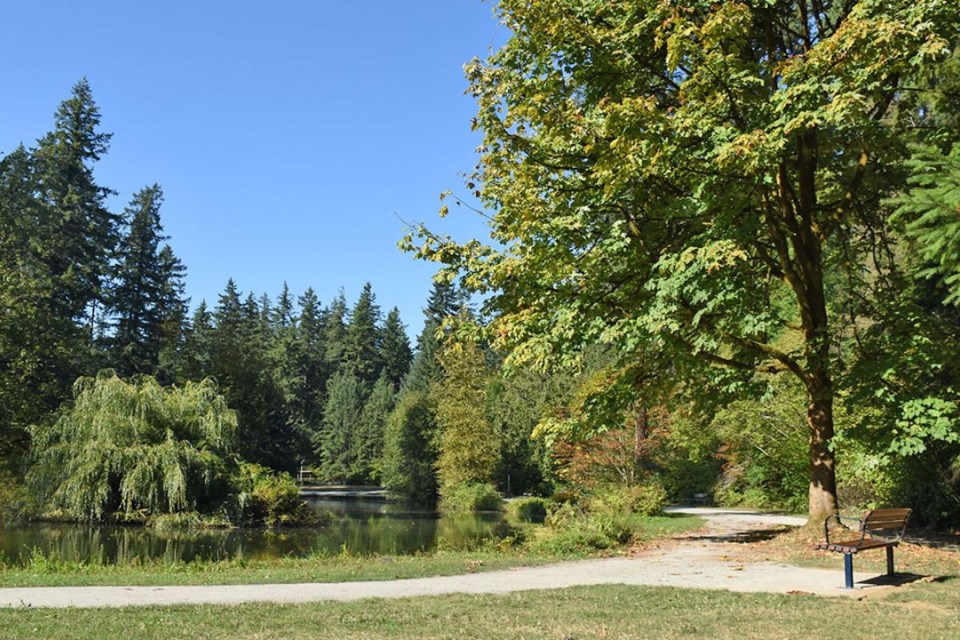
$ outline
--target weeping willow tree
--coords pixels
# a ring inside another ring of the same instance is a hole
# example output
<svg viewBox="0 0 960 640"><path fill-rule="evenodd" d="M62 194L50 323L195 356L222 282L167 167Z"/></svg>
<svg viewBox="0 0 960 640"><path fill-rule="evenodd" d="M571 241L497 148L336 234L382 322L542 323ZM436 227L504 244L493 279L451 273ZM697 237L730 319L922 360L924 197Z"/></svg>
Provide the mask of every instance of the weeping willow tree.
<svg viewBox="0 0 960 640"><path fill-rule="evenodd" d="M164 388L152 377L141 377L128 383L109 372L94 378L81 378L74 384L74 402L53 425L32 428L34 465L28 479L45 510L59 510L67 517L84 520L100 520L114 512L155 514L191 511L213 503L227 493L228 457L237 445L237 419L212 381L189 382L183 387Z"/></svg>

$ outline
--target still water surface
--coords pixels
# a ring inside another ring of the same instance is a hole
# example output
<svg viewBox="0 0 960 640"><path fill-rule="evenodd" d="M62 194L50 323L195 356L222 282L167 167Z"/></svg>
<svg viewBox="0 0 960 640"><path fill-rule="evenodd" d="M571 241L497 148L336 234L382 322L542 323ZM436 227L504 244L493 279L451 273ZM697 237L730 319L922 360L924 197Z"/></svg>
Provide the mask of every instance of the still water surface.
<svg viewBox="0 0 960 640"><path fill-rule="evenodd" d="M378 501L314 499L308 501L312 508L334 512L332 523L321 528L203 530L197 531L155 531L140 527L34 523L0 528L0 550L4 563L20 565L36 554L64 561L121 564L140 561L189 562L196 560L263 559L337 554L343 552L360 555L371 554L399 555L434 550L438 545L458 549L474 547L486 540L504 537L509 534L509 527L498 513L441 517L431 511L419 511L403 505Z"/></svg>

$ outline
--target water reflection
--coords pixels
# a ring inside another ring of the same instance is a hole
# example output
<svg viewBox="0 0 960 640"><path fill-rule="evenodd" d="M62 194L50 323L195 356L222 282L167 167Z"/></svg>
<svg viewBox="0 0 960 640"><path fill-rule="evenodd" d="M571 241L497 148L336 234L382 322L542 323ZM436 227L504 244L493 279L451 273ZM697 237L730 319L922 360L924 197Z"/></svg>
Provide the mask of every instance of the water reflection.
<svg viewBox="0 0 960 640"><path fill-rule="evenodd" d="M33 554L62 561L104 564L132 564L162 561L170 564L197 560L262 559L332 555L340 553L398 555L429 551L438 547L459 549L472 548L491 539L501 538L510 534L509 527L498 514L463 515L439 518L434 512L413 509L400 504L377 501L317 499L310 502L313 508L331 511L336 515L330 525L320 528L269 530L256 529L157 531L136 527L36 524L0 528L0 552L8 564L24 564Z"/></svg>

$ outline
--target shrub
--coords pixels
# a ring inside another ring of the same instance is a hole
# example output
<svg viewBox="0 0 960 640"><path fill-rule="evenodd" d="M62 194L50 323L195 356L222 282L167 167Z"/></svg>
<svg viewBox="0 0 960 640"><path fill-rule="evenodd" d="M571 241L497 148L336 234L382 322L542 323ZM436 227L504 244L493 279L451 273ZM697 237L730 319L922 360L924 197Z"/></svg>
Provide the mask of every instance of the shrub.
<svg viewBox="0 0 960 640"><path fill-rule="evenodd" d="M636 514L646 516L660 515L667 503L667 493L663 486L658 483L652 481L642 485L629 487L609 486L593 494L588 502L588 511L599 516L612 516Z"/></svg>
<svg viewBox="0 0 960 640"><path fill-rule="evenodd" d="M608 536L610 528L602 524L571 502L557 504L549 509L545 522L545 526L537 531L535 536L527 544L533 551L542 551L562 555L578 555L609 548L617 544L619 536Z"/></svg>
<svg viewBox="0 0 960 640"><path fill-rule="evenodd" d="M520 521L533 522L541 522L546 518L548 509L548 503L545 499L536 497L526 497L507 502L507 512L510 517Z"/></svg>
<svg viewBox="0 0 960 640"><path fill-rule="evenodd" d="M260 465L242 462L235 480L238 491L239 521L246 524L264 524L268 526L295 526L317 524L320 516L309 508L299 497L299 490L289 473L275 473Z"/></svg>
<svg viewBox="0 0 960 640"><path fill-rule="evenodd" d="M502 508L502 497L492 485L481 483L473 483L455 487L451 492L443 497L440 505L441 511L454 512L465 512L498 511Z"/></svg>

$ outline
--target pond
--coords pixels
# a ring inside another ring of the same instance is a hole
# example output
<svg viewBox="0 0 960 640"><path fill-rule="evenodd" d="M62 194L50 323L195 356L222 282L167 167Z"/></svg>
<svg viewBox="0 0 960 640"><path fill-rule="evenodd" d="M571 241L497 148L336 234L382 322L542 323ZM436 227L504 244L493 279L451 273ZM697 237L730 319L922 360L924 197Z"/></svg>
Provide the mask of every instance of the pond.
<svg viewBox="0 0 960 640"><path fill-rule="evenodd" d="M218 561L242 558L249 560L324 555L335 555L339 553L397 555L435 550L439 546L457 549L472 548L490 539L502 538L511 532L500 514L475 514L439 517L435 512L419 510L400 504L381 501L324 499L315 498L306 500L313 509L331 511L335 515L330 525L318 528L264 529L229 529L158 531L141 527L34 523L0 528L0 551L4 563L22 565L35 555L71 562L88 562L104 564L122 564L139 561L188 562L197 560Z"/></svg>

